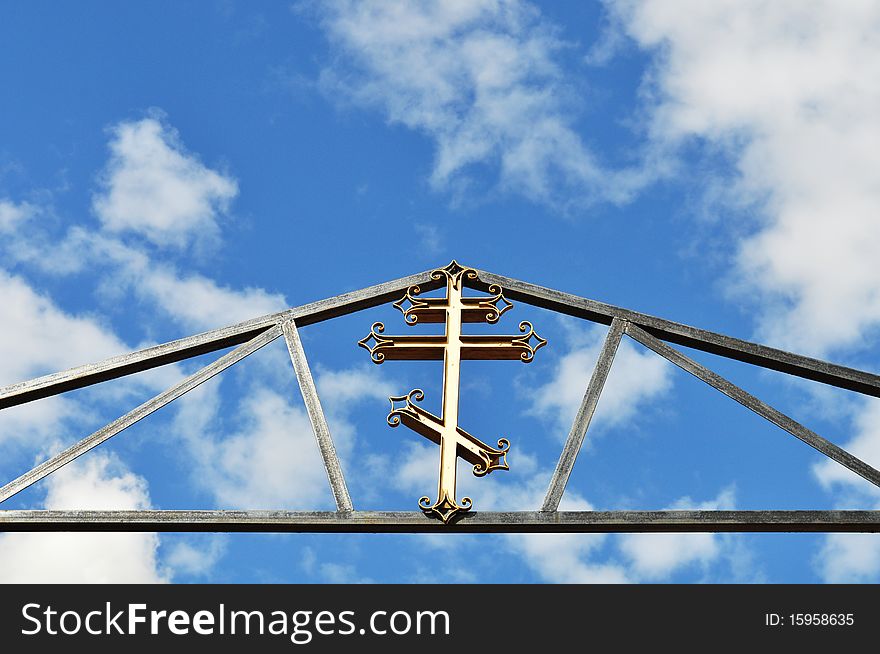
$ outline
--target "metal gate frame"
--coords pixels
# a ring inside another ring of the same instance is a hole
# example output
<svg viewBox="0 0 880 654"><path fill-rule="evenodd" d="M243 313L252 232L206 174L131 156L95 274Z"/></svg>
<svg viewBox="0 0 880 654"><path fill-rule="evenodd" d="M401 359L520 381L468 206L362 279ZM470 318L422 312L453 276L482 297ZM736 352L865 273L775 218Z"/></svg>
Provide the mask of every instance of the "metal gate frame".
<svg viewBox="0 0 880 654"><path fill-rule="evenodd" d="M628 336L880 488L879 471L676 349L673 344L687 347L875 397L880 397L880 376L512 279L477 269L478 279L465 279L466 286L484 292L491 286L501 286L509 299L611 326L540 510L512 512L467 511L448 525L418 512L355 511L297 330L302 327L388 303L416 284L424 291L436 290L442 284L427 271L374 286L13 385L0 389L0 410L234 346L238 346L195 373L0 488L1 503L283 335L334 496L337 511L226 510L0 510L0 531L314 532L425 533L753 532L880 532L880 510L625 511L558 511L558 507L622 337Z"/></svg>

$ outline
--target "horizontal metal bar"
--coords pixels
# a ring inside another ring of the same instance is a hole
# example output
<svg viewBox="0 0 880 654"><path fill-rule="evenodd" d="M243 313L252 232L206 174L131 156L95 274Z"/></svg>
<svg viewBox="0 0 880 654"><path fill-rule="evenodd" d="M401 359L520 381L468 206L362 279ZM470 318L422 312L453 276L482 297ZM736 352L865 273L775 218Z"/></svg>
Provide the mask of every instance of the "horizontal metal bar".
<svg viewBox="0 0 880 654"><path fill-rule="evenodd" d="M402 533L578 533L639 532L880 532L880 511L698 511L644 511L476 512L465 513L455 524L446 524L417 512L354 511L350 512L244 511L211 510L207 511L163 510L125 511L76 511L0 510L0 532L20 531L201 532Z"/></svg>
<svg viewBox="0 0 880 654"><path fill-rule="evenodd" d="M33 468L0 488L0 503L23 490L166 405L278 338L282 332L281 326L277 325L270 328L236 349L231 351L144 403L61 452Z"/></svg>
<svg viewBox="0 0 880 654"><path fill-rule="evenodd" d="M626 333L640 343L770 422L778 426L797 438L865 479L876 486L880 487L880 471L809 429L736 385L636 326L627 323Z"/></svg>
<svg viewBox="0 0 880 654"><path fill-rule="evenodd" d="M431 279L428 271L257 318L240 323L114 357L95 363L80 366L0 388L0 409L17 405L194 357L244 343L266 329L291 318L296 319L299 326L311 324L382 304L396 298L413 285L421 285L425 291L440 287L440 282Z"/></svg>
<svg viewBox="0 0 880 654"><path fill-rule="evenodd" d="M635 323L654 336L669 342L752 364L880 398L880 375L859 370L800 355L630 310L584 298L483 271L478 271L479 280L475 281L465 278L465 285L487 292L489 285L496 284L503 288L506 297L543 308L609 325L616 318Z"/></svg>

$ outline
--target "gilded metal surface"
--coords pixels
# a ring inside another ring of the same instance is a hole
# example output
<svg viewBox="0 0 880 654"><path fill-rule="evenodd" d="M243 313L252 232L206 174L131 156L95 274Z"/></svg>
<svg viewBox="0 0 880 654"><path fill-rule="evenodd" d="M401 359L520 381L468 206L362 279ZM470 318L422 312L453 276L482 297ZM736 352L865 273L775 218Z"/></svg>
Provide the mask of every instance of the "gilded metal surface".
<svg viewBox="0 0 880 654"><path fill-rule="evenodd" d="M446 282L445 297L423 298L418 284L409 288L403 298L392 304L402 313L407 324L445 323L445 335L429 335L387 336L382 322L373 323L369 334L357 343L369 351L371 359L379 365L386 360L444 360L442 411L439 418L418 405L424 398L424 391L416 388L405 395L390 397L391 410L386 420L392 428L402 424L441 446L437 499L433 502L428 495L420 498L418 504L424 512L448 524L460 514L471 509L473 503L470 497L456 498L456 464L459 456L472 464L474 476L483 476L495 470L508 468L506 457L511 442L501 437L494 448L473 436L458 426L460 367L461 360L519 360L527 364L547 341L536 334L529 321L520 322L520 335L467 335L462 333L462 323L494 323L514 305L503 296L501 286L489 285L489 297L463 297L464 281L479 281L476 270L462 266L453 260L447 267L430 272L432 279Z"/></svg>

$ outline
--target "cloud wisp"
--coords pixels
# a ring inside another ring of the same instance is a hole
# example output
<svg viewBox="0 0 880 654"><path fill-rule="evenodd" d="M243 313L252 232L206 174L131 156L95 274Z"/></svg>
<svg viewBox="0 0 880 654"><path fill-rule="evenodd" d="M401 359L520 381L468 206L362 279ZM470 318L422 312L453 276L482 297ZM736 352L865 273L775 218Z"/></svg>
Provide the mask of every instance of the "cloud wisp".
<svg viewBox="0 0 880 654"><path fill-rule="evenodd" d="M629 339L624 336L618 349L590 428L592 434L632 421L639 411L668 392L672 386L672 366L651 351L642 351ZM565 321L567 350L559 359L550 380L535 389L530 413L548 419L554 424L556 432L562 440L567 436L583 397L605 339L607 328L598 325L587 328Z"/></svg>
<svg viewBox="0 0 880 654"><path fill-rule="evenodd" d="M541 15L538 9L526 1L454 0L432 3L413 1L391 3L338 0L315 5L318 19L334 49L333 62L324 69L320 82L330 96L378 111L392 124L399 124L426 135L434 145L435 156L429 183L437 190L450 191L459 199L478 183L474 171L490 172L496 188L563 211L597 201L626 202L647 182L646 168L626 170L605 166L575 128L580 100L568 85L560 59L570 45L561 40L560 29Z"/></svg>
<svg viewBox="0 0 880 654"><path fill-rule="evenodd" d="M207 167L185 150L177 132L157 118L146 118L139 121L120 122L111 129L110 157L99 179L101 190L93 196L93 209L104 229L111 233L132 232L161 247L183 248L193 243L205 244L219 239L218 218L223 215L238 192L237 182L229 176Z"/></svg>
<svg viewBox="0 0 880 654"><path fill-rule="evenodd" d="M92 533L9 533L0 535L0 579L4 583L158 583L171 581L171 570L162 565L157 556L159 537L151 533L120 533L114 534ZM150 508L150 499L145 480L127 470L116 460L102 453L95 453L89 457L72 463L47 478L47 493L43 508L59 510L68 509L102 509L133 510Z"/></svg>

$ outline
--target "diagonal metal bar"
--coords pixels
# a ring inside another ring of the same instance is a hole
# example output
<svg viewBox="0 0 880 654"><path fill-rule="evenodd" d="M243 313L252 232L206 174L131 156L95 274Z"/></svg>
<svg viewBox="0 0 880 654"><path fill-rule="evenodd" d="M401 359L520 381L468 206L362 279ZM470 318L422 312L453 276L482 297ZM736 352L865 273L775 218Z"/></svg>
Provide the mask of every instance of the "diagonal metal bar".
<svg viewBox="0 0 880 654"><path fill-rule="evenodd" d="M353 511L353 506L340 464L322 408L298 331L293 320L281 324L288 350L325 468L338 511Z"/></svg>
<svg viewBox="0 0 880 654"><path fill-rule="evenodd" d="M647 333L642 329L632 324L628 324L625 331L628 335L689 373L700 379L757 414L787 431L794 436L862 477L880 488L880 471L792 419L731 382L691 359L679 351Z"/></svg>
<svg viewBox="0 0 880 654"><path fill-rule="evenodd" d="M509 299L608 325L616 317L635 324L659 339L688 347L876 397L880 397L880 375L875 374L784 351L770 347L577 296L484 271L478 271L479 280L465 279L466 285L486 292L491 284L500 285Z"/></svg>
<svg viewBox="0 0 880 654"><path fill-rule="evenodd" d="M280 336L282 332L280 324L266 330L243 345L228 353L146 402L83 439L57 455L42 463L0 488L0 503L23 490L159 409L261 348Z"/></svg>
<svg viewBox="0 0 880 654"><path fill-rule="evenodd" d="M13 406L244 343L271 326L293 317L301 327L382 304L395 298L413 285L419 285L425 291L440 287L427 271L374 286L159 345L0 388L0 409ZM468 285L484 291L492 284L502 285L511 299L609 325L615 317L635 323L656 337L670 342L870 395L880 397L880 376L870 373L803 356L550 289L484 271L478 271L480 281L465 280Z"/></svg>
<svg viewBox="0 0 880 654"><path fill-rule="evenodd" d="M850 510L715 511L695 510L645 511L471 512L448 524L428 518L421 512L356 511L351 512L263 510L242 511L218 510L199 511L183 510L81 510L7 510L0 512L0 532L29 531L198 532L344 533L489 533L734 532L880 532L880 511Z"/></svg>
<svg viewBox="0 0 880 654"><path fill-rule="evenodd" d="M440 282L430 279L430 271L417 274L253 319L230 326L221 328L114 357L95 363L80 366L0 388L0 409L6 408L105 381L245 343L267 329L287 319L297 319L299 325L304 326L383 304L398 297L413 285L420 285L425 292L440 287Z"/></svg>
<svg viewBox="0 0 880 654"><path fill-rule="evenodd" d="M548 489L541 511L556 511L561 500L575 462L584 440L616 353L626 325L625 321L615 318L612 322L597 361L583 399L559 459Z"/></svg>

